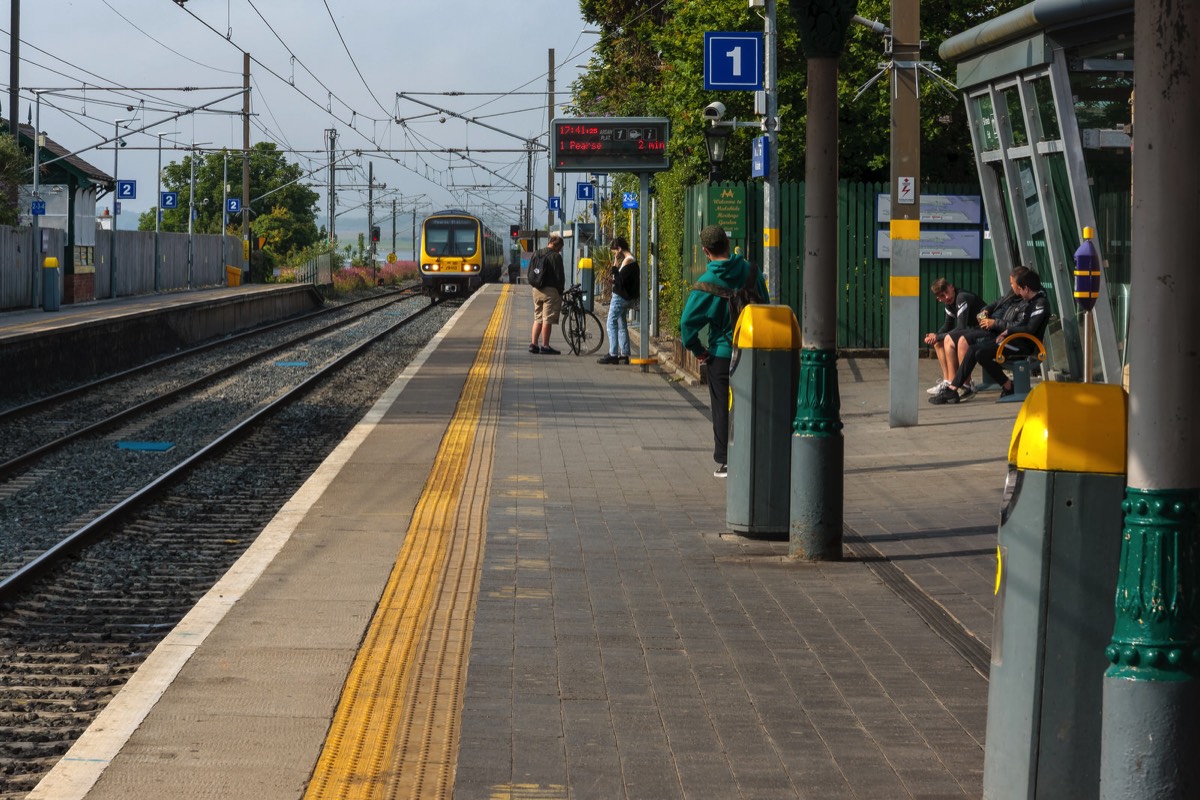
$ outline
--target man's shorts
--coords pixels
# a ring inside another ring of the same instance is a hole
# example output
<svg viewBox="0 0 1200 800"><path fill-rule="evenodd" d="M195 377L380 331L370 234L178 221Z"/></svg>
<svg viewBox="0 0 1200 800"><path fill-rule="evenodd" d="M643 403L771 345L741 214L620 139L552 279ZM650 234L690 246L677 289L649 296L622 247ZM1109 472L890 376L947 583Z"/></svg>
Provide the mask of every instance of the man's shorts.
<svg viewBox="0 0 1200 800"><path fill-rule="evenodd" d="M971 328L969 329L961 329L953 331L949 334L957 340L960 338L966 338L969 344L988 340L995 341L997 335L997 331L978 328Z"/></svg>
<svg viewBox="0 0 1200 800"><path fill-rule="evenodd" d="M557 289L551 288L541 289L533 288L534 306L534 322L542 324L558 324L562 305L561 295Z"/></svg>

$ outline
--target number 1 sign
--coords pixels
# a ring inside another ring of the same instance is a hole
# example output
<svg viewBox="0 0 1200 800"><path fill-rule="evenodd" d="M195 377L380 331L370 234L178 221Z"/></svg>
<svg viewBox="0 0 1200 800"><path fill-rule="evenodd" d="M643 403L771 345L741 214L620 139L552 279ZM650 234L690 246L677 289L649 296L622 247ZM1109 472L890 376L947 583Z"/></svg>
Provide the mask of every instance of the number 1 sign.
<svg viewBox="0 0 1200 800"><path fill-rule="evenodd" d="M760 91L763 87L762 55L763 51L763 32L713 32L704 33L704 90L739 90Z"/></svg>

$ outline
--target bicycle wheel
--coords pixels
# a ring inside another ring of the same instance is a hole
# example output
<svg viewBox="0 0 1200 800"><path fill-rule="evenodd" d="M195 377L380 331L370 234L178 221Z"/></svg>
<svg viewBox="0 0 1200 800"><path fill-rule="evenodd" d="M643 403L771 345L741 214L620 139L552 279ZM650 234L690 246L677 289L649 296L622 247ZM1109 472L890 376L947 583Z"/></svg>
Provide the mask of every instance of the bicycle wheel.
<svg viewBox="0 0 1200 800"><path fill-rule="evenodd" d="M575 355L579 355L581 345L584 340L584 329L582 321L582 311L571 309L566 311L561 327L562 335L570 351Z"/></svg>
<svg viewBox="0 0 1200 800"><path fill-rule="evenodd" d="M594 354L599 350L604 340L604 327L597 316L593 313L582 311L578 312L579 326L579 353L587 355Z"/></svg>

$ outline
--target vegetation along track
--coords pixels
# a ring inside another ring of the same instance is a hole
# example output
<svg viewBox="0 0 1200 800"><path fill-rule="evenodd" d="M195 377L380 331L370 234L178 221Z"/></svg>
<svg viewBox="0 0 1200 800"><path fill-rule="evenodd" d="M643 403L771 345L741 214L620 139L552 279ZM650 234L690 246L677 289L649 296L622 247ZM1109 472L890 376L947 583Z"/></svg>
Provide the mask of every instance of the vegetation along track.
<svg viewBox="0 0 1200 800"><path fill-rule="evenodd" d="M49 539L80 526L91 527L88 543L78 542L15 581L0 597L0 798L23 797L60 758L161 639L244 551L266 524L454 310L449 304L432 307L416 322L372 345L364 356L327 375L289 405L261 417L253 428L241 422L240 439L221 448L211 448L186 472L143 493L140 504L97 525L90 521L111 510L116 500L155 481L157 475L203 449L194 427L211 428L208 421L246 418L251 396L260 397L271 373L292 368L271 364L226 380L189 400L178 411L158 410L125 425L146 436L169 435L190 441L176 447L180 454L117 450L111 437L90 436L37 462L37 467L0 482L0 560L8 577L46 552Z"/></svg>

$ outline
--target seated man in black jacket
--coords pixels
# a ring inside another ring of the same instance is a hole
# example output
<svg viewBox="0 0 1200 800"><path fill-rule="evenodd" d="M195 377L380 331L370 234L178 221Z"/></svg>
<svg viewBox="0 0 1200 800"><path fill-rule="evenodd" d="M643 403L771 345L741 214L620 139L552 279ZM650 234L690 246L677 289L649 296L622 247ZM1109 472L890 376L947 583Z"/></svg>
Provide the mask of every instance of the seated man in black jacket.
<svg viewBox="0 0 1200 800"><path fill-rule="evenodd" d="M1001 386L1001 397L1013 394L1013 384L995 360L997 344L1007 336L1018 333L1027 333L1041 339L1050 317L1048 302L1039 277L1032 269L1015 278L1017 294L1021 297L1020 313L1016 318L1004 323L1005 327L997 332L994 339L990 338L975 342L969 346L953 381L939 393L930 398L930 402L938 405L957 402L964 398L960 392L977 363ZM1019 355L1032 352L1034 346L1026 338L1005 344L1005 355Z"/></svg>
<svg viewBox="0 0 1200 800"><path fill-rule="evenodd" d="M994 342L998 331L1003 330L1020 319L1023 300L1017 290L1017 278L1030 270L1025 266L1016 266L1011 270L1009 278L1010 291L997 300L986 306L977 315L978 327L952 330L945 336L944 347L949 350L955 350L956 354L953 358L954 370L947 380L938 385L937 390L928 393L935 395L945 386L951 382L959 364L965 359L970 345L983 341ZM960 399L968 399L974 394L973 385L969 383L960 388Z"/></svg>
<svg viewBox="0 0 1200 800"><path fill-rule="evenodd" d="M944 278L937 278L930 287L935 296L945 306L945 315L943 323L937 331L927 334L923 340L925 344L933 346L942 371L942 380L929 390L929 394L935 394L947 385L953 379L960 361L958 351L950 337L952 333L959 333L979 327L977 317L984 307L984 302L971 292L960 290Z"/></svg>

